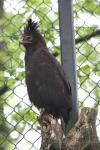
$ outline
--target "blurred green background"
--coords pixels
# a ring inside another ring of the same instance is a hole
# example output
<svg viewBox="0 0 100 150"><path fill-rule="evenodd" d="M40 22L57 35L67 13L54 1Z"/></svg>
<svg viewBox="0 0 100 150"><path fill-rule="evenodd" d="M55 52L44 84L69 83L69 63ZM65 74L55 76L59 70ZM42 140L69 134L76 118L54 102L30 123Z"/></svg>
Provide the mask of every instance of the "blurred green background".
<svg viewBox="0 0 100 150"><path fill-rule="evenodd" d="M28 99L25 82L24 75L24 49L19 43L23 29L26 23L27 18L31 17L35 21L39 22L40 30L46 39L47 45L51 52L55 54L58 60L60 61L60 43L59 30L58 1L56 0L12 0L0 0L0 150L33 150L38 149L41 142L41 137L40 132L37 128L38 124L37 120L37 116L39 113L36 108L32 107ZM80 110L83 106L94 107L98 110L98 114L96 122L98 138L100 138L100 0L73 0L74 25L75 37L76 45L75 43L76 63L77 73L78 95L78 109Z"/></svg>

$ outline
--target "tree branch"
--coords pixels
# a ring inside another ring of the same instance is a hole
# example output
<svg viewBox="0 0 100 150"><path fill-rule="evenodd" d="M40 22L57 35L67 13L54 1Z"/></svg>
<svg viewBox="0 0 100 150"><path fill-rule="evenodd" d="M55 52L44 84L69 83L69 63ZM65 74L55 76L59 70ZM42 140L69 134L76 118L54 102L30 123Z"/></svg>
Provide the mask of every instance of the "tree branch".
<svg viewBox="0 0 100 150"><path fill-rule="evenodd" d="M82 109L80 116L74 127L70 130L68 134L63 141L63 142L62 146L63 144L62 150L96 150L94 149L99 150L100 146L97 135L96 130L96 125L95 127L97 113L95 109L86 107Z"/></svg>
<svg viewBox="0 0 100 150"><path fill-rule="evenodd" d="M6 85L0 88L0 95L2 95L8 91L8 87Z"/></svg>
<svg viewBox="0 0 100 150"><path fill-rule="evenodd" d="M57 120L58 119L56 119L52 116L48 114L44 113L41 118L40 120L39 118L40 127L41 125L41 130L42 142L40 150L61 150L62 139L63 133L63 132L60 125Z"/></svg>
<svg viewBox="0 0 100 150"><path fill-rule="evenodd" d="M78 44L82 42L85 42L91 39L92 38L100 35L100 29L98 30L97 30L93 32L92 33L79 38L76 38L75 40L75 44ZM53 54L56 58L58 56L60 52L59 51L57 52L53 52Z"/></svg>
<svg viewBox="0 0 100 150"><path fill-rule="evenodd" d="M78 120L72 129L70 130L65 138L63 136L62 130L60 125L57 121L56 119L55 119L51 116L46 114L42 116L42 117L39 122L41 127L41 129L42 141L40 150L96 150L94 149L99 150L100 146L100 143L99 143L96 131L96 127L95 125L97 113L95 109L86 107L84 108L83 108L80 115Z"/></svg>
<svg viewBox="0 0 100 150"><path fill-rule="evenodd" d="M100 35L100 29L98 30L97 30L93 32L90 34L84 36L76 39L75 42L77 44L78 44L85 41L89 40L93 37L95 37L99 35Z"/></svg>

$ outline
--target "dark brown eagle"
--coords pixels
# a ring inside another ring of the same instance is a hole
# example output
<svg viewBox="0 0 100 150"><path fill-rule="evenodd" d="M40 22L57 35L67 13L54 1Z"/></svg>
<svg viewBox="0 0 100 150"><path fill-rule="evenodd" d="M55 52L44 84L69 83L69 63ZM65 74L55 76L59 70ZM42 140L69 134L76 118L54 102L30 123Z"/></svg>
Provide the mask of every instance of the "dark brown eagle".
<svg viewBox="0 0 100 150"><path fill-rule="evenodd" d="M62 67L58 61L56 59L49 51L46 45L46 43L43 37L38 30L38 24L30 19L29 19L26 28L25 26L23 37L21 42L25 48L26 49L25 56L25 68L26 82L29 98L32 103L39 109L41 109L45 112L52 115L56 118L63 118L63 119L66 125L70 118L70 112L72 104L72 99L71 88L67 78L66 77Z"/></svg>

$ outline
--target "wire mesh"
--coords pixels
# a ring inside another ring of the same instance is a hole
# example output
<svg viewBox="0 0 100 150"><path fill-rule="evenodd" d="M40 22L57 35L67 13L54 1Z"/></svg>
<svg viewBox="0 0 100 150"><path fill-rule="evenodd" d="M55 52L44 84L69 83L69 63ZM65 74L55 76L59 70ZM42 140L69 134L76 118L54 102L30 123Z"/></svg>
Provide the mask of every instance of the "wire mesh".
<svg viewBox="0 0 100 150"><path fill-rule="evenodd" d="M0 3L0 150L26 150L38 150L40 146L41 142L41 135L40 131L38 127L37 117L39 113L37 109L34 106L32 107L28 98L27 93L24 77L24 48L18 44L26 21L30 17L39 22L40 30L46 39L47 45L52 53L60 60L60 43L59 32L58 1L56 0L53 1L49 0L12 0L1 0ZM74 20L76 48L77 73L78 91L78 107L79 109L85 106L94 107L98 109L98 114L96 122L98 138L100 138L100 83L100 36L99 24L100 18L100 4L99 0L91 1L93 0L73 0Z"/></svg>
<svg viewBox="0 0 100 150"><path fill-rule="evenodd" d="M76 0L73 5L74 5L75 32L76 50L77 69L78 85L78 96L79 108L83 107L84 106L90 107L94 107L98 110L98 114L96 122L97 130L98 137L100 138L100 93L99 95L100 87L100 73L99 75L100 70L99 65L100 67L100 44L99 37L100 33L99 24L100 20L99 11L100 6L99 5L100 2L98 0L94 2L92 1L80 1L80 2Z"/></svg>

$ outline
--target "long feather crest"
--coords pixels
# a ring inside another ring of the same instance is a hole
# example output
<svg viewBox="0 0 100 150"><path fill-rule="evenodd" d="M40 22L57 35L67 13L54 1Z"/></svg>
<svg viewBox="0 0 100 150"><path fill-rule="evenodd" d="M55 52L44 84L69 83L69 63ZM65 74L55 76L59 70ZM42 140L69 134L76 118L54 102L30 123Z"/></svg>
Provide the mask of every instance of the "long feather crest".
<svg viewBox="0 0 100 150"><path fill-rule="evenodd" d="M27 21L28 23L25 29L23 30L26 31L37 32L38 25L37 22L32 21L32 19L28 19Z"/></svg>

